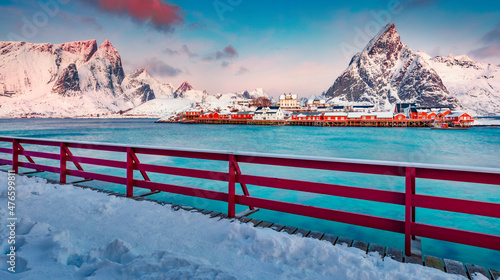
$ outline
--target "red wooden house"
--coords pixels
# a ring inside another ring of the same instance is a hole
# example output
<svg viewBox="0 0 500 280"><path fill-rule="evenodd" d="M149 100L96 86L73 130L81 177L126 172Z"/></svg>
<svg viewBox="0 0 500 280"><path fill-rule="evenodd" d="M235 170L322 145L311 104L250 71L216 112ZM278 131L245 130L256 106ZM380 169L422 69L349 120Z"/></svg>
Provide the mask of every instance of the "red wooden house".
<svg viewBox="0 0 500 280"><path fill-rule="evenodd" d="M305 115L305 120L314 121L322 120L323 118L323 114L321 113L305 113L306 117Z"/></svg>
<svg viewBox="0 0 500 280"><path fill-rule="evenodd" d="M427 119L428 117L428 111L425 109L417 109L417 112L416 119Z"/></svg>
<svg viewBox="0 0 500 280"><path fill-rule="evenodd" d="M448 109L444 109L437 112L437 117L439 117L440 118L445 116L451 113L452 112Z"/></svg>
<svg viewBox="0 0 500 280"><path fill-rule="evenodd" d="M236 112L231 114L231 119L240 120L244 120L253 119L254 112Z"/></svg>
<svg viewBox="0 0 500 280"><path fill-rule="evenodd" d="M444 118L445 121L462 122L473 121L473 118L468 114L464 112L453 112L453 113L446 115Z"/></svg>
<svg viewBox="0 0 500 280"><path fill-rule="evenodd" d="M218 117L216 118L223 119L230 119L230 117L231 115L227 113L216 113L214 114L218 114ZM214 117L215 119L215 116Z"/></svg>
<svg viewBox="0 0 500 280"><path fill-rule="evenodd" d="M189 120L195 119L200 117L200 116L203 112L203 110L189 110L191 111L187 111L184 113L184 117Z"/></svg>
<svg viewBox="0 0 500 280"><path fill-rule="evenodd" d="M291 114L291 120L297 121L301 120L305 120L306 118L306 114L304 113L298 112Z"/></svg>
<svg viewBox="0 0 500 280"><path fill-rule="evenodd" d="M324 120L329 121L345 121L347 118L347 113L343 112L328 112L324 113Z"/></svg>
<svg viewBox="0 0 500 280"><path fill-rule="evenodd" d="M200 114L199 118L202 119L207 119L211 118L211 113L203 113L201 114Z"/></svg>
<svg viewBox="0 0 500 280"><path fill-rule="evenodd" d="M435 119L437 117L437 113L435 112L430 112L429 114L428 112L427 119Z"/></svg>
<svg viewBox="0 0 500 280"><path fill-rule="evenodd" d="M461 112L453 112L443 117L444 122L445 122L452 126L458 126L467 127L472 126L474 121L473 117L468 114L469 113Z"/></svg>
<svg viewBox="0 0 500 280"><path fill-rule="evenodd" d="M401 113L398 113L394 115L393 119L396 120L405 120L406 118L405 114Z"/></svg>

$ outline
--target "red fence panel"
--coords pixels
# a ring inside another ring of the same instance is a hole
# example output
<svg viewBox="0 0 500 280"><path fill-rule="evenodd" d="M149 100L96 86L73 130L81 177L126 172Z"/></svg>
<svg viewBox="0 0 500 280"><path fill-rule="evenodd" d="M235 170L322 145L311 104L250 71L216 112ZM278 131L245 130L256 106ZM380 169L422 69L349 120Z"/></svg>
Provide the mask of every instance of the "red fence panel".
<svg viewBox="0 0 500 280"><path fill-rule="evenodd" d="M12 154L12 160L0 159L0 165L11 165L17 174L19 167L28 168L60 174L60 181L64 184L67 175L124 185L128 196L133 196L133 188L135 187L228 202L228 217L235 217L235 204L254 207L351 224L405 234L405 255L411 254L411 237L418 236L425 237L492 249L500 251L500 236L416 223L416 207L499 218L500 218L500 203L484 202L416 194L416 178L486 184L500 185L500 169L446 166L440 165L361 160L263 154L237 154L228 152L186 149L172 149L157 147L135 146L101 143L91 143L11 137L0 137L0 142L10 143L13 148L0 148L0 153ZM297 168L359 173L389 176L405 176L405 193L332 184L242 174L239 163L279 166ZM261 198L251 197L247 185L273 188L357 199L405 206L405 221L368 215ZM177 157L228 162L228 172L223 172L140 163L136 154ZM227 192L222 192L150 181L147 172L228 182ZM69 148L125 153L126 161L122 161L79 156L74 156ZM115 176L84 171L80 163L122 169L126 172L126 177ZM24 150L21 144L49 146L59 147L59 154ZM59 160L59 167L38 164L30 157ZM239 182L245 195L235 195L235 186ZM140 171L144 180L134 179L134 170ZM73 162L78 170L67 169L67 162ZM19 156L26 158L29 162L21 162Z"/></svg>

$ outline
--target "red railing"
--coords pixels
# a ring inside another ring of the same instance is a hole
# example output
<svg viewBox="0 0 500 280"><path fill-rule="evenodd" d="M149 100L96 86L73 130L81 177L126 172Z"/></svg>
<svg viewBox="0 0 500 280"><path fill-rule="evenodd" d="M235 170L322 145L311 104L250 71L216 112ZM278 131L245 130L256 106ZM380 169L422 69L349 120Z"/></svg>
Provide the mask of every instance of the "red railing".
<svg viewBox="0 0 500 280"><path fill-rule="evenodd" d="M0 159L0 165L12 165L12 169L17 173L20 167L56 173L60 174L60 182L65 184L67 175L125 185L127 196L133 196L135 187L228 202L228 217L235 217L235 204L283 212L405 234L405 255L411 255L411 237L417 236L447 241L496 250L500 250L500 236L418 223L415 219L415 207L500 218L500 204L416 194L415 190L416 178L486 184L500 185L500 169L466 167L359 160L260 154L250 154L197 150L95 143L4 137L0 137L0 142L12 142L12 148L0 148L0 153L11 154L12 160ZM405 177L405 193L400 192L278 178L242 174L239 163L300 168ZM405 219L401 220L343 211L255 197L250 196L246 185L252 185L386 203L405 206ZM140 163L137 154L176 157L220 161L228 162L228 172L222 172ZM224 192L175 185L151 181L147 172L228 182L228 191ZM80 149L126 153L126 161L94 158L73 155L70 149ZM86 164L117 168L126 170L126 177L115 176L84 171L81 164ZM59 154L24 150L23 144L59 147ZM59 167L37 164L32 158L41 158L59 161ZM243 190L243 196L235 193L235 184L240 184ZM134 170L140 171L142 180L134 178ZM72 162L76 169L68 169L67 162ZM20 157L24 157L28 161L19 161Z"/></svg>

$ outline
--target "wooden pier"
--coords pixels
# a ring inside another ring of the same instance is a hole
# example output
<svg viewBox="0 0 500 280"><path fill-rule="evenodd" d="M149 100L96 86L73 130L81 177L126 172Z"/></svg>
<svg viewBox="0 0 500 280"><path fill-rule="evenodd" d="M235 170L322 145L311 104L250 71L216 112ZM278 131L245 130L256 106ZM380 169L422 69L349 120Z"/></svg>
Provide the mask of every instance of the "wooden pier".
<svg viewBox="0 0 500 280"><path fill-rule="evenodd" d="M5 142L10 148L0 147L0 154L7 154L11 159L0 158L0 164L11 166L17 174L20 168L30 169L36 172L49 172L58 174L60 183L67 183L67 176L80 177L82 181L94 180L124 185L125 196L138 200L143 200L148 198L134 195L134 188L150 189L151 193L166 192L226 202L228 207L227 213L217 213L201 210L212 216L232 218L241 217L234 209L237 204L249 207L247 214L258 208L378 229L398 233L404 235L404 262L431 264L439 268L442 264L433 258L424 259L418 257L420 250L414 245L418 237L428 238L485 248L500 251L500 235L487 234L421 223L416 221L416 208L422 208L496 218L500 218L500 203L477 201L419 194L416 185L417 179L423 179L496 185L500 185L500 169L382 161L297 156L255 153L237 153L221 151L170 148L70 141L0 136L0 143ZM405 178L405 192L400 192L341 185L244 174L240 168L239 163L256 166L277 166L309 170L347 172ZM376 216L251 196L248 190L247 185L363 200L404 206L404 220ZM142 155L150 157L174 157L224 162L229 168L224 172L150 164L139 161ZM228 191L217 191L200 188L175 185L151 180L149 173L164 174L226 182ZM297 233L307 237L316 237L333 242L332 236L255 220L247 220L257 226L265 226L293 234ZM384 248L377 245L337 238L335 244L341 242L359 248L379 252L382 257L386 255L398 255L397 250ZM85 165L117 168L123 170L124 177L86 171ZM447 271L467 272L472 271L485 272L483 268L470 265L462 268L455 262L444 260L443 265ZM93 152L102 158L78 156L73 153L84 150ZM119 154L124 160L118 160L111 158L103 158L103 151ZM37 162L39 158L50 160L52 163L41 164ZM235 193L236 183L241 186L242 194ZM37 151L26 148L38 147ZM497 272L489 270L492 275Z"/></svg>
<svg viewBox="0 0 500 280"><path fill-rule="evenodd" d="M414 120L410 119L404 120L344 120L340 121L322 120L248 120L226 119L193 119L195 120L184 121L180 121L180 123L201 124L227 124L250 125L284 126L305 126L328 127L431 127L433 123L433 120Z"/></svg>

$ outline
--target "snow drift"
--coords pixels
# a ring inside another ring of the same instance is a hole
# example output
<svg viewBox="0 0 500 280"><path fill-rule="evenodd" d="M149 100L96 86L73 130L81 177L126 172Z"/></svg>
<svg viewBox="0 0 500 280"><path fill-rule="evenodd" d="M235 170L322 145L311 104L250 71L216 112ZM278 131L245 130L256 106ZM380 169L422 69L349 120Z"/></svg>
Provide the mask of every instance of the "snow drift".
<svg viewBox="0 0 500 280"><path fill-rule="evenodd" d="M416 264L403 264L387 258L383 260L376 254L370 256L355 248L349 248L324 241L276 232L270 229L257 228L236 221L212 219L205 215L180 210L176 212L169 207L146 201L138 201L104 194L67 185L48 184L45 179L17 176L17 216L19 220L16 241L18 261L16 274L6 271L5 254L0 257L0 279L79 279L87 277L96 279L217 279L465 279ZM7 214L7 188L1 188L0 199L0 221L5 225ZM7 186L7 175L0 172L0 186ZM8 245L4 238L0 246L5 253ZM0 227L0 234L6 237L7 227Z"/></svg>

